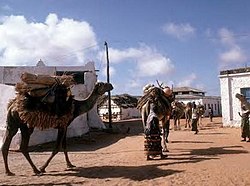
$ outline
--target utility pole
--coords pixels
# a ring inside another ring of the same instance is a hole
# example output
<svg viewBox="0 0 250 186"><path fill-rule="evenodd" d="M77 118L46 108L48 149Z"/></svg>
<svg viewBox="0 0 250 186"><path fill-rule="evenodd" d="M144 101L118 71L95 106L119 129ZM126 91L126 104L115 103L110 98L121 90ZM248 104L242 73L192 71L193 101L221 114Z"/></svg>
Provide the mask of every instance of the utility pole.
<svg viewBox="0 0 250 186"><path fill-rule="evenodd" d="M111 91L108 91L108 105L109 121L109 128L112 128L112 118L111 103ZM104 44L106 48L107 64L107 83L110 83L109 72L109 60L108 49L108 45L106 41L105 42Z"/></svg>

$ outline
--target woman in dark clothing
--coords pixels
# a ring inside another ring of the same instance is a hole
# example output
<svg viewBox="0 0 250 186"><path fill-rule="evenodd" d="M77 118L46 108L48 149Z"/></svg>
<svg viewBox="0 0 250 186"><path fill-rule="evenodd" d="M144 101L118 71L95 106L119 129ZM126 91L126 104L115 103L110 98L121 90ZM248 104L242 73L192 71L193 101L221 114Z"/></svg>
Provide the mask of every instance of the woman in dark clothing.
<svg viewBox="0 0 250 186"><path fill-rule="evenodd" d="M249 114L250 114L249 110L246 109L244 105L242 107L242 114L241 116L239 112L239 116L240 115L242 119L241 120L241 134L242 140L240 141L246 141L246 138L248 138L248 141L246 142L250 142L250 134L249 119Z"/></svg>

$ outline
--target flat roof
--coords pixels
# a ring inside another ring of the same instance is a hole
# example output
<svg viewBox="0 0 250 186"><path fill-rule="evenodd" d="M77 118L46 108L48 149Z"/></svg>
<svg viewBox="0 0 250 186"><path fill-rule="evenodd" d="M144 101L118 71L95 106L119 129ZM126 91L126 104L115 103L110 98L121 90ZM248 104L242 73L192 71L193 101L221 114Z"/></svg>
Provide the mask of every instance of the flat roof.
<svg viewBox="0 0 250 186"><path fill-rule="evenodd" d="M220 75L235 74L242 73L246 73L250 72L250 67L243 67L245 68L240 68L236 69L226 70L220 71Z"/></svg>
<svg viewBox="0 0 250 186"><path fill-rule="evenodd" d="M205 93L204 91L194 88L190 87L173 87L173 92L192 92Z"/></svg>

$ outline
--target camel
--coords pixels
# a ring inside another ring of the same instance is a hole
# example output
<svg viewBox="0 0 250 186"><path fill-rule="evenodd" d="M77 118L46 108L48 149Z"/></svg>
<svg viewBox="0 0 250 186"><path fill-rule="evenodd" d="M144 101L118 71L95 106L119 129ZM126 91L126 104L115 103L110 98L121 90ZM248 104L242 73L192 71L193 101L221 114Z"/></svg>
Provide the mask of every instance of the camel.
<svg viewBox="0 0 250 186"><path fill-rule="evenodd" d="M59 85L59 88L55 92L55 98L58 99L58 104L51 110L57 111L55 115L49 115L46 111L42 110L37 110L43 107L47 108L46 105L40 102L36 102L35 98L30 97L27 95L17 95L16 98L11 101L8 106L7 123L6 133L4 141L2 148L2 153L4 161L5 170L6 176L11 176L16 175L11 172L8 166L8 155L9 149L12 139L16 134L19 128L21 132L21 139L20 150L27 160L32 168L35 175L40 175L45 172L46 167L47 167L52 159L59 151L61 146L63 150L65 157L67 167L70 168L76 167L70 162L66 148L66 136L67 128L72 121L78 116L87 112L92 109L96 102L98 98L106 92L112 90L113 88L112 84L108 83L98 82L90 94L86 99L82 100L75 100L71 94L68 98L68 89L64 87ZM35 127L43 129L46 128L57 128L58 132L57 139L54 149L51 155L45 163L39 170L34 164L30 157L28 150L28 145L30 137ZM28 106L29 110L20 109L20 107L25 108L24 105ZM40 121L40 126L35 125Z"/></svg>
<svg viewBox="0 0 250 186"><path fill-rule="evenodd" d="M191 128L191 124L192 114L192 104L193 103L189 102L185 105L185 112L184 110L185 114L185 128L189 127L190 128Z"/></svg>
<svg viewBox="0 0 250 186"><path fill-rule="evenodd" d="M236 96L236 98L238 98L241 103L241 108L244 107L246 111L249 110L250 112L250 103L249 103L244 95L238 93L234 96Z"/></svg>
<svg viewBox="0 0 250 186"><path fill-rule="evenodd" d="M198 120L198 125L201 126L202 126L202 119L205 112L205 106L201 104L198 104L197 108L198 110L197 114L199 119Z"/></svg>
<svg viewBox="0 0 250 186"><path fill-rule="evenodd" d="M160 128L162 131L162 148L158 149L162 159L164 156L161 151L166 152L168 152L166 143L168 142L168 139L167 139L169 131L168 132L169 123L171 112L171 98L167 97L165 92L168 92L168 89L164 90L160 88L152 86L145 86L144 89L144 95L139 99L137 107L140 111L142 116L142 121L145 135L147 136L154 135L160 136ZM147 160L150 159L149 154L147 154Z"/></svg>
<svg viewBox="0 0 250 186"><path fill-rule="evenodd" d="M185 112L185 104L183 102L175 101L173 102L172 103L172 115L174 122L174 130L181 130L180 120L183 116Z"/></svg>

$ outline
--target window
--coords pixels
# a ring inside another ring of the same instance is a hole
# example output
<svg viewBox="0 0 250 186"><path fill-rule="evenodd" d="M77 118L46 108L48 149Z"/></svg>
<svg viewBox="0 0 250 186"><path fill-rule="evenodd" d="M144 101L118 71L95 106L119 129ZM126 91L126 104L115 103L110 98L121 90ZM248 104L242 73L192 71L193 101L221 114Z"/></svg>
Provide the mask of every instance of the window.
<svg viewBox="0 0 250 186"><path fill-rule="evenodd" d="M241 94L243 94L246 98L249 103L250 101L250 88L241 88Z"/></svg>

